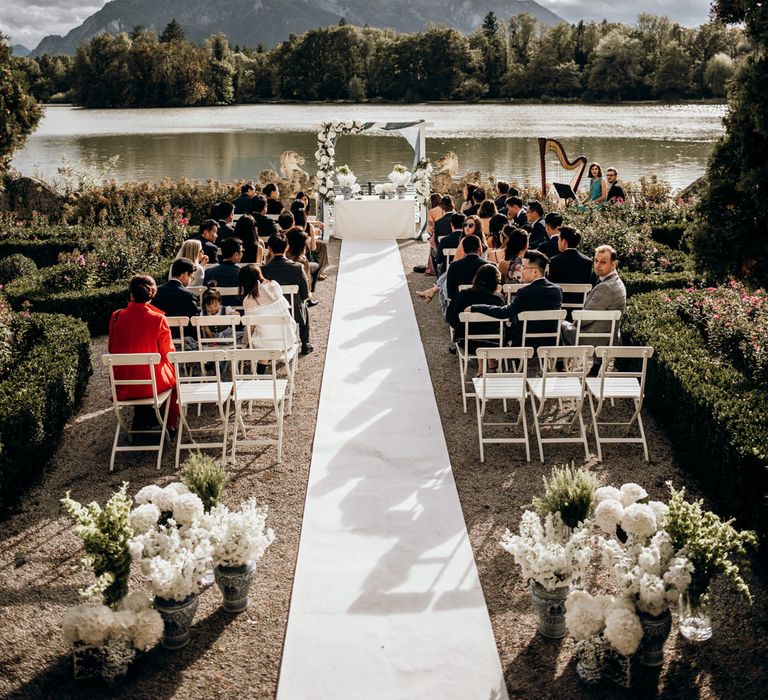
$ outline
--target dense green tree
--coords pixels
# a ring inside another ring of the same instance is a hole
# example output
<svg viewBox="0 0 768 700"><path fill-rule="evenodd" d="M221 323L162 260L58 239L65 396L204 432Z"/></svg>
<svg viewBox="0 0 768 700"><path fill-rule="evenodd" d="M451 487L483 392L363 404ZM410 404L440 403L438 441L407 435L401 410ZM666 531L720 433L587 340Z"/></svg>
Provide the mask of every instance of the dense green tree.
<svg viewBox="0 0 768 700"><path fill-rule="evenodd" d="M664 98L681 98L689 91L690 83L690 65L686 53L676 41L672 40L664 48L661 52L651 81L655 95Z"/></svg>
<svg viewBox="0 0 768 700"><path fill-rule="evenodd" d="M212 35L206 42L209 54L208 71L208 82L214 102L220 104L231 104L234 100L234 77L235 71L233 55L226 36L220 33Z"/></svg>
<svg viewBox="0 0 768 700"><path fill-rule="evenodd" d="M176 19L172 19L164 28L160 36L160 43L170 43L176 41L183 41L186 39L184 30L180 23Z"/></svg>
<svg viewBox="0 0 768 700"><path fill-rule="evenodd" d="M608 98L614 100L620 100L635 97L641 78L640 41L630 37L620 30L614 29L601 39L596 48L594 61L589 74L589 89L592 95L598 98Z"/></svg>
<svg viewBox="0 0 768 700"><path fill-rule="evenodd" d="M488 87L488 96L493 97L499 97L501 90L502 78L507 70L508 58L508 41L504 25L499 22L494 12L490 11L485 16L479 32L480 44L479 48L482 53L482 60L484 67L484 80Z"/></svg>
<svg viewBox="0 0 768 700"><path fill-rule="evenodd" d="M717 53L708 60L706 66L704 73L704 83L712 92L716 96L724 96L726 93L727 82L733 76L735 69L735 65L733 60L727 53Z"/></svg>
<svg viewBox="0 0 768 700"><path fill-rule="evenodd" d="M42 111L34 98L29 94L27 85L13 69L13 61L10 48L7 44L4 36L0 35L0 175L6 169L12 155L15 150L23 146L27 136L35 129L42 115Z"/></svg>
<svg viewBox="0 0 768 700"><path fill-rule="evenodd" d="M535 17L527 13L521 13L509 19L509 45L512 56L517 62L524 66L528 64L533 42L536 34L538 23Z"/></svg>
<svg viewBox="0 0 768 700"><path fill-rule="evenodd" d="M698 209L699 216L693 234L693 247L698 269L720 279L730 276L740 276L755 284L768 285L768 149L768 3L745 0L715 0L714 10L723 22L743 23L755 49L741 64L733 78L729 95L729 109L724 121L726 133L716 144L708 165L706 183Z"/></svg>

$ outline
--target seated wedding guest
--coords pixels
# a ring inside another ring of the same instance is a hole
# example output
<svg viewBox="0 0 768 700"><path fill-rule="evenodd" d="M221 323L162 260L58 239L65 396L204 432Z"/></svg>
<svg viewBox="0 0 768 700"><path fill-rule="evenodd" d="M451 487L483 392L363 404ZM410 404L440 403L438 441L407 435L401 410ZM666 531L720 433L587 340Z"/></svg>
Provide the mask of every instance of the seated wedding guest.
<svg viewBox="0 0 768 700"><path fill-rule="evenodd" d="M441 200L441 208L444 214L436 220L434 229L438 246L442 237L452 233L452 217L456 212L453 200L450 195L444 195Z"/></svg>
<svg viewBox="0 0 768 700"><path fill-rule="evenodd" d="M242 241L238 238L227 238L221 243L222 259L220 264L206 270L204 281L206 286L212 279L217 282L218 287L238 287L239 265L242 259L244 251ZM241 302L238 296L228 295L223 298L223 303L232 306L239 306Z"/></svg>
<svg viewBox="0 0 768 700"><path fill-rule="evenodd" d="M263 249L259 239L256 224L254 218L248 214L243 214L236 223L235 228L235 237L240 239L243 244L244 253L240 262L245 263L249 263L262 264Z"/></svg>
<svg viewBox="0 0 768 700"><path fill-rule="evenodd" d="M526 213L527 224L524 228L529 229L531 233L530 237L529 246L532 249L536 249L541 245L547 242L548 238L543 218L544 214L543 207L539 201L535 200L528 201Z"/></svg>
<svg viewBox="0 0 768 700"><path fill-rule="evenodd" d="M205 272L204 266L208 263L208 258L203 252L201 241L198 239L188 239L181 245L175 259L186 258L192 261L195 268L191 276L190 282L190 286L202 286ZM172 268L169 272L168 280L172 278Z"/></svg>
<svg viewBox="0 0 768 700"><path fill-rule="evenodd" d="M250 337L250 348L272 348L283 349L286 337L291 338L295 336L296 321L291 317L290 307L283 294L279 283L273 280L266 279L258 266L254 264L249 264L240 269L240 292L243 299L244 317L251 318L261 316L283 316L291 326L290 332L286 334L281 326L271 325L251 326ZM257 374L264 374L268 365L267 360L259 363Z"/></svg>
<svg viewBox="0 0 768 700"><path fill-rule="evenodd" d="M109 328L108 353L119 354L160 353L161 361L150 370L146 365L121 366L115 368L115 378L121 380L138 380L151 378L149 372L153 370L158 394L170 389L168 428L177 428L179 413L176 394L176 379L174 367L167 359L167 354L175 350L171 337L170 329L163 313L151 305L157 289L154 279L147 275L135 275L129 283L130 302L127 307L114 312L111 317ZM147 430L156 427L159 422L152 406L141 406L134 409L133 430ZM116 388L118 400L147 398L152 396L152 386L143 385L121 385Z"/></svg>
<svg viewBox="0 0 768 700"><path fill-rule="evenodd" d="M547 241L540 245L537 249L551 259L559 253L559 232L563 222L563 218L561 214L557 212L549 212L544 219L544 224L547 237Z"/></svg>
<svg viewBox="0 0 768 700"><path fill-rule="evenodd" d="M547 276L553 282L557 284L592 284L592 261L577 250L581 237L580 233L572 227L562 226L558 238L559 254L551 258ZM580 293L565 293L563 299L564 304L575 303L584 297ZM571 320L571 312L569 308L569 315L567 320Z"/></svg>
<svg viewBox="0 0 768 700"><path fill-rule="evenodd" d="M262 239L267 239L279 230L277 223L272 219L265 215L267 207L267 200L263 195L258 195L253 198L252 215L256 224L259 237Z"/></svg>
<svg viewBox="0 0 768 700"><path fill-rule="evenodd" d="M506 237L502 238L504 228L508 225L506 215L497 213L490 219L489 226L489 232L486 241L489 249L486 256L487 261L497 264L504 260L504 247L506 243Z"/></svg>
<svg viewBox="0 0 768 700"><path fill-rule="evenodd" d="M261 267L263 275L281 285L298 285L299 293L294 305L294 318L299 327L299 335L302 345L300 354L305 355L313 351L313 347L310 343L310 333L309 316L306 303L309 298L309 288L307 279L302 265L287 259L285 255L288 245L286 237L283 233L278 233L270 238L267 245L271 253L271 259Z"/></svg>
<svg viewBox="0 0 768 700"><path fill-rule="evenodd" d="M283 211L278 215L277 223L281 233L284 233L295 225L295 219L293 214L289 211Z"/></svg>
<svg viewBox="0 0 768 700"><path fill-rule="evenodd" d="M497 213L495 205L491 200L485 199L480 204L477 213L481 223L482 238L488 247L490 245L487 240L490 230L490 220Z"/></svg>
<svg viewBox="0 0 768 700"><path fill-rule="evenodd" d="M192 276L195 271L195 265L190 259L184 257L175 259L171 267L171 276L169 280L158 287L153 300L153 306L164 312L166 316L184 316L188 317L197 316L200 311L197 295L187 290L190 285ZM171 335L175 338L179 338L179 328L174 327Z"/></svg>
<svg viewBox="0 0 768 700"><path fill-rule="evenodd" d="M466 221L466 217L461 213L453 212L451 215L451 230L450 234L442 236L439 240L436 257L436 261L440 261L436 265L438 275L444 274L446 267L445 249L457 248L461 239L464 234L464 225Z"/></svg>
<svg viewBox="0 0 768 700"><path fill-rule="evenodd" d="M457 249L454 261L458 261L465 257L466 253L463 243L464 237L472 235L477 236L481 241L481 255L485 254L486 247L481 231L482 226L479 217L476 215L467 215L465 221L463 228L463 235L460 240Z"/></svg>
<svg viewBox="0 0 768 700"><path fill-rule="evenodd" d="M285 235L288 243L288 247L285 254L287 259L302 265L306 276L310 284L310 293L314 292L319 267L318 263L309 261L307 254L308 250L308 235L298 225L286 230ZM308 306L314 306L317 302L310 298L308 302Z"/></svg>
<svg viewBox="0 0 768 700"><path fill-rule="evenodd" d="M626 201L626 195L624 190L618 180L618 174L616 168L612 167L606 168L606 175L608 190L606 199L607 203L622 204Z"/></svg>
<svg viewBox="0 0 768 700"><path fill-rule="evenodd" d="M251 214L253 209L253 202L256 192L253 182L249 182L241 185L241 194L233 202L234 208L234 212L236 215L247 214Z"/></svg>
<svg viewBox="0 0 768 700"><path fill-rule="evenodd" d="M602 170L600 164L595 162L590 165L589 170L589 189L587 193L581 200L581 208L582 210L589 206L594 206L601 208L607 197L607 185L605 180L602 175Z"/></svg>
<svg viewBox="0 0 768 700"><path fill-rule="evenodd" d="M429 235L429 248L430 248L426 265L420 265L413 268L415 272L425 273L429 275L435 275L434 258L437 247L437 242L434 230L435 224L438 219L442 217L444 213L441 204L442 196L434 191L430 196L430 201L427 216L427 231Z"/></svg>
<svg viewBox="0 0 768 700"><path fill-rule="evenodd" d="M484 264L477 271L470 288L460 291L455 298L451 300L446 315L446 320L454 330L454 341L458 343L463 341L464 325L459 318L459 314L475 304L486 304L496 306L504 306L504 300L499 291L501 278L498 268L492 264ZM472 328L474 333L494 333L498 331L498 324L490 322L487 327L479 325ZM477 348L473 347L473 351Z"/></svg>
<svg viewBox="0 0 768 700"><path fill-rule="evenodd" d="M496 188L498 195L494 202L498 212L504 210L506 203L506 199L510 196L509 192L510 186L506 181L500 180L496 182Z"/></svg>
<svg viewBox="0 0 768 700"><path fill-rule="evenodd" d="M506 242L504 250L504 259L499 264L500 271L502 275L502 284L523 284L523 259L529 247L529 233L524 229L507 226L504 230L506 237Z"/></svg>
<svg viewBox="0 0 768 700"><path fill-rule="evenodd" d="M595 249L594 263L594 271L598 281L586 297L584 310L619 310L623 313L626 308L626 288L617 271L617 254L614 248L609 245L601 245ZM576 334L576 324L564 320L561 325L561 334L562 342L566 345L574 345ZM610 331L610 321L591 321L583 323L582 328L583 332L596 333L604 331ZM602 360L596 359L588 375L592 377L597 376ZM620 330L617 325L615 339L620 344ZM603 341L599 344L608 344Z"/></svg>
<svg viewBox="0 0 768 700"><path fill-rule="evenodd" d="M200 225L198 239L200 241L203 253L207 258L207 263L202 264L215 264L219 261L217 244L218 230L218 225L216 221L212 219L208 219L203 221Z"/></svg>
<svg viewBox="0 0 768 700"><path fill-rule="evenodd" d="M463 187L463 202L459 210L466 215L466 210L475 205L473 197L475 190L480 186L476 183L466 183Z"/></svg>
<svg viewBox="0 0 768 700"><path fill-rule="evenodd" d="M240 316L239 312L230 306L224 306L222 303L222 298L217 286L216 280L211 280L202 295L201 304L202 307L200 315L205 316L218 316L229 315ZM201 334L207 338L232 338L232 326L204 326L200 327ZM206 344L206 349L214 348L214 344ZM242 331L238 331L238 341L242 336ZM231 343L227 343L226 346L231 346Z"/></svg>
<svg viewBox="0 0 768 700"><path fill-rule="evenodd" d="M277 185L273 183L267 183L262 189L262 193L267 199L267 215L275 215L280 214L283 210L283 206L280 200L280 194Z"/></svg>
<svg viewBox="0 0 768 700"><path fill-rule="evenodd" d="M298 200L294 200L291 205L291 212L294 216L294 221L295 225L303 230L308 235L307 244L307 257L310 262L317 265L317 271L314 275L314 281L327 279L322 273L329 263L327 248L327 243L317 237L317 230L311 223L307 221L305 208L302 201Z"/></svg>
<svg viewBox="0 0 768 700"><path fill-rule="evenodd" d="M486 200L486 193L484 189L478 186L473 191L472 196L473 204L469 207L463 210L463 213L468 216L478 214L480 205Z"/></svg>
<svg viewBox="0 0 768 700"><path fill-rule="evenodd" d="M520 228L522 228L527 225L526 209L523 206L522 199L516 195L508 197L505 204L507 217L510 225Z"/></svg>
<svg viewBox="0 0 768 700"><path fill-rule="evenodd" d="M562 302L562 292L560 288L549 281L544 276L548 261L546 256L537 251L530 250L525 253L523 268L523 281L526 285L517 292L510 304L501 307L490 305L472 305L470 311L483 313L494 318L512 321L511 345L519 347L522 341L522 323L518 318L518 314L525 311L560 310ZM551 322L535 322L527 324L531 333L548 332ZM549 339L535 339L527 342L527 346L532 347L550 343Z"/></svg>
<svg viewBox="0 0 768 700"><path fill-rule="evenodd" d="M295 199L303 203L308 220L310 219L311 210L309 197L303 190L296 193ZM324 237L324 223L316 218L309 223L318 231L318 238L322 240Z"/></svg>
<svg viewBox="0 0 768 700"><path fill-rule="evenodd" d="M222 202L217 205L217 216L219 228L218 233L219 239L219 243L226 238L232 237L236 234L234 228L232 225L234 218L234 205L230 202Z"/></svg>

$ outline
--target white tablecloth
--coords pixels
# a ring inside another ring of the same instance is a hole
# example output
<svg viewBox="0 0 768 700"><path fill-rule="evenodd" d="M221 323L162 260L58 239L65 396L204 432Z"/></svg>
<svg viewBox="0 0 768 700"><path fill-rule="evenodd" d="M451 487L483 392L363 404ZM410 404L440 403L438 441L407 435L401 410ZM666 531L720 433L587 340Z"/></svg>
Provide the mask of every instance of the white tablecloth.
<svg viewBox="0 0 768 700"><path fill-rule="evenodd" d="M413 198L399 199L380 199L376 196L345 200L338 196L335 201L333 234L336 238L365 240L382 239L400 239L413 238L415 231L415 206Z"/></svg>

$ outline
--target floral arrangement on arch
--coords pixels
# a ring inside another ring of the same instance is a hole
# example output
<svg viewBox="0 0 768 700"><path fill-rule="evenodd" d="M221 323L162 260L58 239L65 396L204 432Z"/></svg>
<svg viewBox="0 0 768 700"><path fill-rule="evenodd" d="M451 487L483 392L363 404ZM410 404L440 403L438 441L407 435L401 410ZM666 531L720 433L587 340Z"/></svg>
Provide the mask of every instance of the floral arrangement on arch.
<svg viewBox="0 0 768 700"><path fill-rule="evenodd" d="M431 190L431 176L433 171L433 167L431 163L428 159L424 158L417 163L412 179L416 192L419 206L423 207L428 206Z"/></svg>
<svg viewBox="0 0 768 700"><path fill-rule="evenodd" d="M334 201L333 177L335 161L335 141L337 136L343 134L359 134L365 130L364 122L349 120L344 121L334 120L322 124L322 128L317 135L318 142L315 156L318 167L317 174L318 192L322 200L328 204Z"/></svg>

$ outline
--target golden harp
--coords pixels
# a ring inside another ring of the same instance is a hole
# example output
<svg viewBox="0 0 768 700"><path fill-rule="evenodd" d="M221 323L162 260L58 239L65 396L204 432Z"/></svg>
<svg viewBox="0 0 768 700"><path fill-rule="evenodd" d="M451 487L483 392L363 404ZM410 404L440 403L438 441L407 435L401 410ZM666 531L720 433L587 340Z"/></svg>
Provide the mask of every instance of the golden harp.
<svg viewBox="0 0 768 700"><path fill-rule="evenodd" d="M587 165L587 156L580 156L571 161L566 154L562 144L554 139L538 138L540 156L541 178L541 198L546 198L548 189L547 168L547 154L553 154L558 161L553 164L554 176L562 178L561 182L567 182L576 193Z"/></svg>

